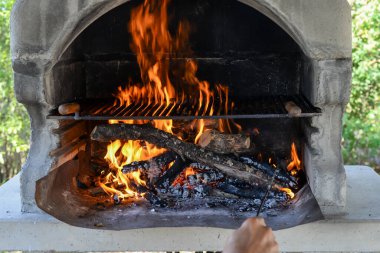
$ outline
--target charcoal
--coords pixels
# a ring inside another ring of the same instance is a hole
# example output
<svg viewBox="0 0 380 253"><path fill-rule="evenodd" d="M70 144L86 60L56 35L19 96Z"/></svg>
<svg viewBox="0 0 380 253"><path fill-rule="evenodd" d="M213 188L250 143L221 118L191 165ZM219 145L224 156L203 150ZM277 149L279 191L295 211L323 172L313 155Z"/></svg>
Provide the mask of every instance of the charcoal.
<svg viewBox="0 0 380 253"><path fill-rule="evenodd" d="M259 199L254 199L254 201L253 201L255 205L259 206L261 204L261 200Z"/></svg>
<svg viewBox="0 0 380 253"><path fill-rule="evenodd" d="M183 191L182 187L178 184L173 187L170 187L170 193L172 193L174 195L178 196L182 196Z"/></svg>
<svg viewBox="0 0 380 253"><path fill-rule="evenodd" d="M193 175L189 176L188 176L187 180L189 184L193 186L196 185L197 181L197 178Z"/></svg>
<svg viewBox="0 0 380 253"><path fill-rule="evenodd" d="M258 169L265 173L271 177L273 176L275 169L270 165L266 163L259 162L252 158L246 157L240 157L240 161L241 161L246 164L249 165L253 166ZM279 169L276 174L275 179L282 182L287 183L290 188L296 189L297 187L297 179L287 173L288 172L282 169Z"/></svg>
<svg viewBox="0 0 380 253"><path fill-rule="evenodd" d="M188 162L182 159L180 156L176 155L175 156L175 160L172 166L167 170L157 179L156 184L158 186L164 186L164 184L167 186L172 184L179 174L185 169Z"/></svg>
<svg viewBox="0 0 380 253"><path fill-rule="evenodd" d="M194 189L195 195L196 196L194 197L203 198L209 194L211 187L204 185L197 185Z"/></svg>
<svg viewBox="0 0 380 253"><path fill-rule="evenodd" d="M132 172L138 170L149 172L151 169L153 173L155 169L156 168L162 168L166 166L168 164L176 159L176 157L175 153L171 152L166 152L164 153L145 161L139 161L133 162L124 166L122 170L124 174Z"/></svg>
<svg viewBox="0 0 380 253"><path fill-rule="evenodd" d="M144 198L148 200L152 206L162 207L166 207L167 205L161 198L154 194L150 192L149 192L144 195Z"/></svg>
<svg viewBox="0 0 380 253"><path fill-rule="evenodd" d="M208 166L197 162L195 162L188 165L188 167L190 167L194 169L205 170L210 170L212 169Z"/></svg>
<svg viewBox="0 0 380 253"><path fill-rule="evenodd" d="M227 193L228 193L241 197L250 199L253 198L261 198L264 196L265 192L264 190L259 188L253 189L242 189L235 186L235 185L223 182L217 185L217 188Z"/></svg>
<svg viewBox="0 0 380 253"><path fill-rule="evenodd" d="M186 187L183 188L182 198L189 198L190 196L190 192L188 188Z"/></svg>
<svg viewBox="0 0 380 253"><path fill-rule="evenodd" d="M271 199L267 199L264 205L266 207L264 208L270 209L276 206L277 202L275 199L269 198Z"/></svg>
<svg viewBox="0 0 380 253"><path fill-rule="evenodd" d="M115 205L119 205L121 202L121 197L120 199L119 195L115 194L113 196L114 203Z"/></svg>

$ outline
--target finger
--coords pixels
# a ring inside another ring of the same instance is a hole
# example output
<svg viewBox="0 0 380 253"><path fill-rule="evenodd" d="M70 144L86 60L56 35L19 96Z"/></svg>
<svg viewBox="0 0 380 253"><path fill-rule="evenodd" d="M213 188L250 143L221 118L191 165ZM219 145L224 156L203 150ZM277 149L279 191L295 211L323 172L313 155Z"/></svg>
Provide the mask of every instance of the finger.
<svg viewBox="0 0 380 253"><path fill-rule="evenodd" d="M244 221L242 225L242 227L246 227L247 225L247 227L256 226L266 226L266 224L263 218L259 217L254 217L256 218L249 218Z"/></svg>
<svg viewBox="0 0 380 253"><path fill-rule="evenodd" d="M266 223L264 219L260 217L257 217L256 220L258 223L259 224L263 226L266 226Z"/></svg>
<svg viewBox="0 0 380 253"><path fill-rule="evenodd" d="M273 242L269 245L269 249L271 249L267 252L273 253L277 253L281 252L279 250L279 246L277 242L275 241Z"/></svg>
<svg viewBox="0 0 380 253"><path fill-rule="evenodd" d="M271 243L275 242L275 240L274 235L271 228L267 227L263 227L259 229L258 233L260 236L263 244L264 243Z"/></svg>

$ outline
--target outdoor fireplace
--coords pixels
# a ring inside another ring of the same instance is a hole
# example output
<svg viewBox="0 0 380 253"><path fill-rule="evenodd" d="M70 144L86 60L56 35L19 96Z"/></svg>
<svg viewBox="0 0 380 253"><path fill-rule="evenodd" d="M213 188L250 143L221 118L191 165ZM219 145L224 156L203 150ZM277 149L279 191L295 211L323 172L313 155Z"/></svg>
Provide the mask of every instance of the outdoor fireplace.
<svg viewBox="0 0 380 253"><path fill-rule="evenodd" d="M285 20L269 1L171 1L166 7L166 0L159 6L138 1L125 1L77 3L64 3L67 14L81 10L78 18L67 21L64 15L59 16L46 12L53 24L66 23L64 34L60 35L52 24L43 39L33 37L35 45L43 45L47 57L33 58L34 47L19 37L13 37L13 65L15 72L15 87L19 100L25 104L31 116L32 126L32 142L30 155L22 173L23 210L30 213L37 210L35 200L41 209L70 224L94 228L119 229L159 226L214 226L228 228L236 227L244 218L255 215L269 188L269 201L263 210L273 228L282 228L320 218L319 207L324 215L342 214L345 204L345 178L340 151L341 117L349 95L350 72L350 38L342 38L334 27L325 30L332 38L322 43L312 31ZM330 4L306 1L312 8L326 8ZM14 32L24 27L25 20L21 19L13 25ZM21 6L36 7L21 0L15 8L22 14ZM138 34L141 29L148 33L148 38ZM32 84L33 88L23 88L26 81ZM348 14L341 22L350 22ZM161 23L149 23L149 17ZM51 1L47 6L59 3ZM292 191L297 193L293 201Z"/></svg>

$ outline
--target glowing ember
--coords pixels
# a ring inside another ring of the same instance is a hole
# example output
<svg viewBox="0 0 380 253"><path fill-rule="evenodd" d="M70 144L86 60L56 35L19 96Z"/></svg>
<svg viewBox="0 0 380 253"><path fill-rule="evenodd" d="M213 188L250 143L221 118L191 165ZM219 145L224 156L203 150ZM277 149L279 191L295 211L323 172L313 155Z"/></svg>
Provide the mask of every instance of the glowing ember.
<svg viewBox="0 0 380 253"><path fill-rule="evenodd" d="M196 172L193 168L189 167L190 168L186 168L185 173L185 178L187 178L189 176L197 174L196 173Z"/></svg>
<svg viewBox="0 0 380 253"><path fill-rule="evenodd" d="M186 180L187 180L189 176L196 175L197 173L197 171L190 167L188 167L180 174L172 184L172 186L176 186L177 184L182 186L183 185L184 185Z"/></svg>
<svg viewBox="0 0 380 253"><path fill-rule="evenodd" d="M291 189L287 188L280 188L280 190L286 193L290 199L292 199L296 196L295 195Z"/></svg>

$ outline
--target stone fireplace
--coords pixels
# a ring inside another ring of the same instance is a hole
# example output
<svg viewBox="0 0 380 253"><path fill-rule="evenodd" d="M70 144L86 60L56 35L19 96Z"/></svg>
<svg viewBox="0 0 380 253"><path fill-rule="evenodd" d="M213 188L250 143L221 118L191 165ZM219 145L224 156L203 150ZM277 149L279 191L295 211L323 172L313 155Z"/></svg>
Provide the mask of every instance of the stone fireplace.
<svg viewBox="0 0 380 253"><path fill-rule="evenodd" d="M345 209L346 180L340 149L342 115L349 96L351 69L350 11L346 1L296 1L292 4L268 1L209 1L201 1L178 4L174 1L176 15L187 17L195 28L191 34L192 48L199 65L199 75L212 81L227 83L237 98L254 100L256 96L301 95L320 111L315 116L296 119L299 130L304 139L302 157L308 183L324 215L331 216L343 214ZM53 117L52 111L61 104L82 99L110 98L117 87L139 72L132 60L133 55L128 47L130 43L127 28L130 10L139 1L83 1L79 2L59 1L32 2L16 1L12 17L12 60L15 73L15 89L18 100L25 105L31 117L32 139L30 153L21 173L22 211L27 212L39 212L35 199L36 181L76 157L86 144L86 136L93 130L86 120L73 121L70 117ZM264 124L273 125L275 121L256 120L257 125ZM285 129L293 129L293 125L283 120ZM292 135L292 130L285 133L278 132L281 136ZM335 19L321 17L329 15L335 15ZM273 142L270 146L274 149L279 146Z"/></svg>
<svg viewBox="0 0 380 253"><path fill-rule="evenodd" d="M376 251L379 247L378 227L380 222L378 191L379 179L370 168L343 166L341 150L342 115L350 93L351 63L351 25L350 8L346 0L261 0L185 1L171 0L169 10L173 22L186 18L192 26L190 34L191 56L198 64L197 77L210 83L224 84L229 88L231 97L236 102L235 109L215 116L240 122L241 118L249 122L240 125L252 131L243 132L265 155L269 153L280 160L289 158L290 145L294 142L302 161L303 177L315 203L311 209L300 209L303 219L319 208L327 219L287 229L290 225L277 226L282 222L269 223L283 229L275 232L283 252L348 251ZM0 206L0 249L11 250L101 251L172 250L221 250L227 237L240 221L231 222L228 215L216 220L205 215L193 225L188 221L181 225L160 223L108 228L97 222L91 223L91 230L70 226L55 219L41 210L51 212L43 203L47 196L53 197L53 202L44 202L55 207L53 188L43 188L58 182L67 185L79 183L61 176L82 159L93 158L91 152L96 135L91 134L96 128L109 127L108 119L124 120L133 118L133 114L127 117L118 111L114 114L98 114L84 110L94 101L100 110L99 101L113 102L119 86L128 87L130 78L135 82L140 76L135 54L130 49L131 40L128 30L131 10L143 2L135 0L86 0L82 1L60 0L17 0L13 8L11 24L11 47L16 97L29 111L32 134L29 156L19 175L0 188L0 200L8 205ZM284 109L277 111L289 98L301 109L301 114L292 115ZM60 106L72 102L80 104L80 108L61 115L56 109ZM175 60L191 58L187 51ZM264 207L262 214L268 220L276 220L269 216ZM242 213L247 216L255 215L256 209ZM60 209L71 211L70 201ZM260 100L261 109L249 103ZM192 120L198 120L205 116L192 114ZM274 166L269 161L263 160L262 164ZM280 184L274 174L273 184ZM168 117L184 116L167 113ZM228 154L235 161L237 154ZM176 27L168 27L171 32L176 31ZM247 105L251 110L239 110ZM182 219L187 218L179 212ZM142 218L149 220L149 215Z"/></svg>

